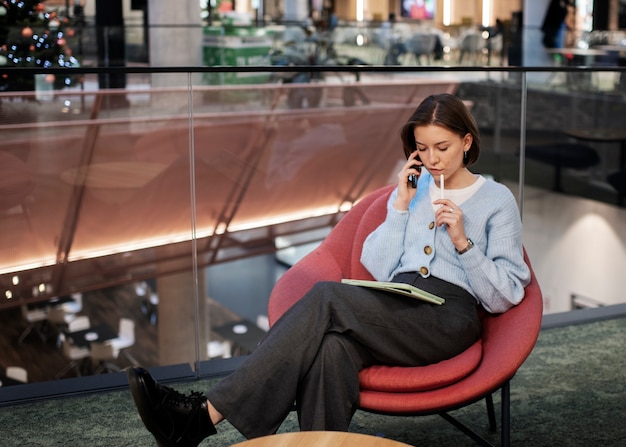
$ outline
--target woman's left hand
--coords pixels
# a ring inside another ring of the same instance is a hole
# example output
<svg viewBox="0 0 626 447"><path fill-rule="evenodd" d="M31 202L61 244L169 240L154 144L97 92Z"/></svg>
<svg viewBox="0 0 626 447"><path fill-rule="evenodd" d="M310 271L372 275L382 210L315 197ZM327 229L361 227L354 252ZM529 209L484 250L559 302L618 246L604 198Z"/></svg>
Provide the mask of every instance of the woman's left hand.
<svg viewBox="0 0 626 447"><path fill-rule="evenodd" d="M463 219L463 211L453 202L447 199L439 199L433 202L436 205L441 205L435 212L436 223L438 226L442 225L446 225L448 234L452 242L458 250L463 250L467 245L467 237L464 230Z"/></svg>

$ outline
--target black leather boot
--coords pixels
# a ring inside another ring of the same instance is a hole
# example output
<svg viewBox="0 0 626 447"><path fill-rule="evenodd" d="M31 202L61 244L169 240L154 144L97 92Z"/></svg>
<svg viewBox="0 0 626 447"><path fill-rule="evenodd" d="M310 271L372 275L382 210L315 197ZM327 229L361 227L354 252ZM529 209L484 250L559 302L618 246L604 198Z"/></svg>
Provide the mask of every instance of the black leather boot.
<svg viewBox="0 0 626 447"><path fill-rule="evenodd" d="M206 397L202 393L196 392L185 395L169 387L159 384L144 368L128 368L127 373L131 392L141 418L145 426L154 436L159 447L197 447L200 442L210 435L215 434L216 430L208 414Z"/></svg>

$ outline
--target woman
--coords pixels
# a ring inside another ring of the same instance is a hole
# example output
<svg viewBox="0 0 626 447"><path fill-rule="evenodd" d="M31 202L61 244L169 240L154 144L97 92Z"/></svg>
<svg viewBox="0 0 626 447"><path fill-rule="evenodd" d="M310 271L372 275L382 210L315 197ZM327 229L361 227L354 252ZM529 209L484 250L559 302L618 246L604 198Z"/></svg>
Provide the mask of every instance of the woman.
<svg viewBox="0 0 626 447"><path fill-rule="evenodd" d="M469 171L468 167L476 161L480 152L477 126L463 102L453 95L443 94L426 97L403 127L401 137L407 160L398 175L398 185L389 198L386 220L364 241L361 261L377 280L409 283L447 299L441 306L376 290L333 282L319 282L275 323L259 346L238 369L205 395L195 392L187 396L159 384L141 367L128 370L131 391L140 414L146 426L163 446L196 446L204 438L216 432L215 425L225 418L247 438L273 434L291 410L295 401L301 430L347 430L359 402L358 371L373 364L408 366L426 365L454 356L469 347L480 336L479 305L494 313L503 312L521 301L531 274L523 259L521 224L514 197L506 187ZM417 176L416 186L408 179L411 175Z"/></svg>

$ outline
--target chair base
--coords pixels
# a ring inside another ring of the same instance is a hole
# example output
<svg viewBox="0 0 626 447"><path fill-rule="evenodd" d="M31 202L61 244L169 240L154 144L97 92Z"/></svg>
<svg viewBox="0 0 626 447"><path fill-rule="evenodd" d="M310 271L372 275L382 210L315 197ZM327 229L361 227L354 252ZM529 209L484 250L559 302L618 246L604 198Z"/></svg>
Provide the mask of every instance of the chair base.
<svg viewBox="0 0 626 447"><path fill-rule="evenodd" d="M101 362L94 371L94 375L102 374L103 373L120 372L122 369L118 366L110 362Z"/></svg>
<svg viewBox="0 0 626 447"><path fill-rule="evenodd" d="M48 338L47 333L46 321L41 321L43 322L38 322L32 323L22 332L18 339L18 344L21 344L26 338L30 334L34 331L43 343L47 342Z"/></svg>
<svg viewBox="0 0 626 447"><path fill-rule="evenodd" d="M140 365L138 361L136 359L132 354L125 350L122 350L121 352L132 365L136 367Z"/></svg>
<svg viewBox="0 0 626 447"><path fill-rule="evenodd" d="M510 447L510 381L507 381L501 388L501 395L502 399L501 410L501 447ZM445 411L439 414L439 415L483 447L494 447L494 445ZM492 394L486 397L487 410L489 421L489 429L494 432L498 430L495 417L495 413Z"/></svg>
<svg viewBox="0 0 626 447"><path fill-rule="evenodd" d="M86 367L86 363L85 359L81 360L73 360L68 363L64 368L55 375L55 379L59 379L65 376L70 370L75 369L77 377L81 377L85 371Z"/></svg>
<svg viewBox="0 0 626 447"><path fill-rule="evenodd" d="M429 412L405 413L398 413L390 411L378 411L366 408L360 410L378 414L384 414L396 416L402 415L407 416L422 416L436 414L440 416L473 440L478 444L484 447L494 447L494 445L488 440L450 414L449 412L467 406L470 402L447 410L436 413ZM501 396L501 412L500 447L510 447L510 379L500 386ZM489 430L494 433L497 432L497 425L493 399L493 394L497 389L491 393L484 396L486 404ZM479 398L475 403L484 398Z"/></svg>

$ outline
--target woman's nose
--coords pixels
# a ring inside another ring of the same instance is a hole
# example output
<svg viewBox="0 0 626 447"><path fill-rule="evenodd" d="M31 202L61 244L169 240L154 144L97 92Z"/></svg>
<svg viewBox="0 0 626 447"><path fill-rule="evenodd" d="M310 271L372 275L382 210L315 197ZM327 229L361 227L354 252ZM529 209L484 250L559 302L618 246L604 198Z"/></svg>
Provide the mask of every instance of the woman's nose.
<svg viewBox="0 0 626 447"><path fill-rule="evenodd" d="M434 151L429 151L431 150L427 151L427 159L430 165L436 164L439 160L439 158Z"/></svg>

